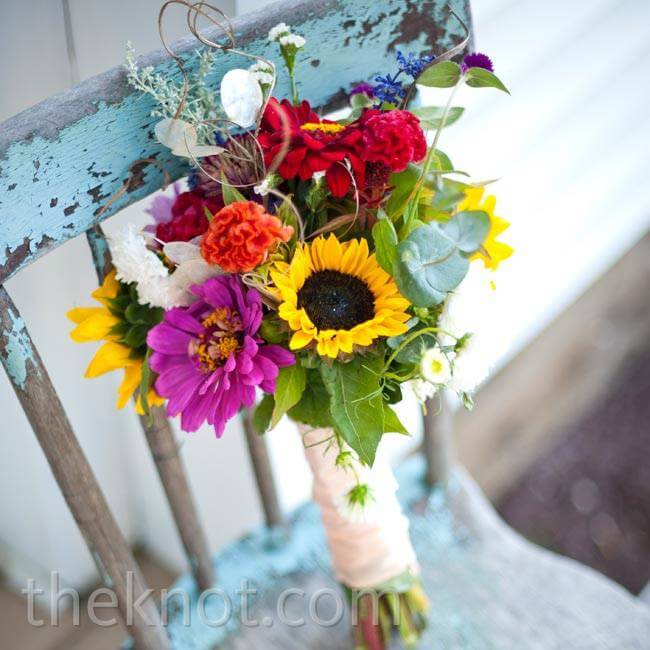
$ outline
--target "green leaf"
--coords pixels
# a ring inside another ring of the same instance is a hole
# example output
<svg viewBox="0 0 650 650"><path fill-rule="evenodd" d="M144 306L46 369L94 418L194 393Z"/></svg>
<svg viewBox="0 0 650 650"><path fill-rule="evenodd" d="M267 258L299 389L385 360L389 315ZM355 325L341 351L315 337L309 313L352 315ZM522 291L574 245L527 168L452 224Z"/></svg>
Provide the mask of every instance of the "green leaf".
<svg viewBox="0 0 650 650"><path fill-rule="evenodd" d="M333 424L330 416L329 405L330 397L325 387L319 370L315 369L307 371L307 378L306 387L301 399L297 404L288 411L289 416L295 421L306 424L313 427L329 427Z"/></svg>
<svg viewBox="0 0 650 650"><path fill-rule="evenodd" d="M276 383L275 402L271 419L271 427L276 426L280 419L286 412L300 401L306 386L306 370L301 364L297 364L280 369Z"/></svg>
<svg viewBox="0 0 650 650"><path fill-rule="evenodd" d="M388 218L382 218L372 227L372 235L375 246L376 259L380 266L388 273L392 273L395 259L397 255L398 236L392 223Z"/></svg>
<svg viewBox="0 0 650 650"><path fill-rule="evenodd" d="M509 90L505 86L496 75L489 71L478 67L472 67L467 70L466 75L466 82L469 87L493 87L510 94Z"/></svg>
<svg viewBox="0 0 650 650"><path fill-rule="evenodd" d="M391 175L390 179L390 183L393 188L386 207L386 211L390 219L393 220L401 215L407 204L407 200L414 188L422 172L421 168L416 165L410 164L405 171Z"/></svg>
<svg viewBox="0 0 650 650"><path fill-rule="evenodd" d="M224 205L228 205L235 202L246 201L246 198L235 188L229 184L226 177L223 171L221 175L222 183L221 187Z"/></svg>
<svg viewBox="0 0 650 650"><path fill-rule="evenodd" d="M440 224L440 229L454 241L458 249L464 253L474 253L480 248L488 234L490 227L490 221L489 216L486 212L478 210L479 211L464 211L457 214L447 222Z"/></svg>
<svg viewBox="0 0 650 650"><path fill-rule="evenodd" d="M275 403L273 395L269 394L265 394L255 409L252 416L252 423L257 434L261 435L267 431L269 427Z"/></svg>
<svg viewBox="0 0 650 650"><path fill-rule="evenodd" d="M124 311L124 316L129 323L136 324L145 324L149 322L151 308L147 306L132 302Z"/></svg>
<svg viewBox="0 0 650 650"><path fill-rule="evenodd" d="M444 107L430 106L426 106L412 109L411 112L418 117L423 128L437 129L440 128L444 111ZM444 122L443 127L451 125L461 117L464 111L464 107L451 107Z"/></svg>
<svg viewBox="0 0 650 650"><path fill-rule="evenodd" d="M331 367L325 364L321 364L321 372L325 386L330 395L330 410L335 429L358 455L361 462L370 466L373 464L377 448L383 434L389 432L406 433L405 428L390 407L385 403L380 386L380 380L384 362L382 357L357 357L348 363L334 362Z"/></svg>
<svg viewBox="0 0 650 650"><path fill-rule="evenodd" d="M445 61L431 66L424 70L415 83L430 87L445 88L455 86L459 81L461 74L461 69L459 65L452 61Z"/></svg>
<svg viewBox="0 0 650 650"><path fill-rule="evenodd" d="M214 216L210 211L208 207L206 206L204 206L204 214L209 224L212 220Z"/></svg>
<svg viewBox="0 0 650 650"><path fill-rule="evenodd" d="M442 151L438 149L434 150L434 160L436 164L436 169L439 171L450 171L454 169L452 162L448 155Z"/></svg>
<svg viewBox="0 0 650 650"><path fill-rule="evenodd" d="M286 343L288 336L288 334L284 326L277 317L267 316L263 318L260 329L260 334L264 340L270 343L277 344Z"/></svg>
<svg viewBox="0 0 650 650"><path fill-rule="evenodd" d="M131 348L136 349L144 345L146 342L147 335L150 328L147 324L140 324L132 326L123 338L123 343Z"/></svg>
<svg viewBox="0 0 650 650"><path fill-rule="evenodd" d="M394 276L401 294L417 307L429 307L443 301L448 293L458 285L466 275L469 265L468 259L462 256L454 241L438 227L437 223L430 223L416 229L398 245L398 255L394 269Z"/></svg>

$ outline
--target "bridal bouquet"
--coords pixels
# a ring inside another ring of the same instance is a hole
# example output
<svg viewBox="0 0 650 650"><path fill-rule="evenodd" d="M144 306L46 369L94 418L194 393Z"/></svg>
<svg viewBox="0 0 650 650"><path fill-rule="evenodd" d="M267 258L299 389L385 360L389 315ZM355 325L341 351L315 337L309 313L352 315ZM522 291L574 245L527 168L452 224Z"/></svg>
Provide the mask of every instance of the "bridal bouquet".
<svg viewBox="0 0 650 650"><path fill-rule="evenodd" d="M485 328L495 287L490 273L513 251L497 238L509 224L494 214L495 201L480 183L471 183L438 146L442 130L458 119L464 110L452 103L460 86L504 88L485 54L469 54L458 64L449 58L397 53L395 69L349 90L350 108L341 119L324 119L300 95L294 65L305 45L305 39L281 23L269 31L290 78L291 98L275 98L276 64L229 47L227 52L254 59L252 66L226 72L217 94L210 75L218 45L201 54L197 71L183 74L182 86L137 65L130 51L126 66L129 83L157 99L155 134L160 143L188 161L187 189L176 183L171 193L156 196L148 211L153 220L142 230L132 225L109 238L114 269L93 295L100 306L71 310L74 341L104 340L85 374L90 377L123 368L117 407L133 399L139 412L164 403L169 416L180 416L180 428L190 433L207 423L219 438L239 410L255 408L253 422L261 434L286 415L299 424L314 477L314 496L321 506L336 573L356 605L355 647L383 649L396 629L406 644L415 644L424 625L427 602L418 579L418 566L408 535L408 523L395 497L396 484L387 462L376 452L385 433L408 433L392 408L408 383L423 403L447 386L469 406L472 391L487 373ZM408 108L418 85L452 89L446 106Z"/></svg>

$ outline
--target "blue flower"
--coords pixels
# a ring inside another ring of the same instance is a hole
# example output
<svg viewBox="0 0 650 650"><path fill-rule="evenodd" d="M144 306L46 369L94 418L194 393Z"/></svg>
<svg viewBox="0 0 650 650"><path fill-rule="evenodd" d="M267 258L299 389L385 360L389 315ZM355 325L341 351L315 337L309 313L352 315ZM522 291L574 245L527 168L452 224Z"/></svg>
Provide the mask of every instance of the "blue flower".
<svg viewBox="0 0 650 650"><path fill-rule="evenodd" d="M406 92L401 83L397 79L398 75L392 76L387 74L385 77L379 76L375 77L376 84L373 89L375 97L382 102L385 102L393 104L399 104L404 97Z"/></svg>
<svg viewBox="0 0 650 650"><path fill-rule="evenodd" d="M401 51L397 51L397 60L400 71L405 73L414 79L418 78L426 67L435 59L435 55L425 55L421 57L418 57L411 51L406 58Z"/></svg>

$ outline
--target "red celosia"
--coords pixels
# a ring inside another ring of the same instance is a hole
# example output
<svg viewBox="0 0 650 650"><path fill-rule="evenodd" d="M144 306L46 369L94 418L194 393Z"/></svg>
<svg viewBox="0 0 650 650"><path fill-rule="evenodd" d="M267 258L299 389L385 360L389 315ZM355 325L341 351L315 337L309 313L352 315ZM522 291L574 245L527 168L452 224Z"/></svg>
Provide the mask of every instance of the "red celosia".
<svg viewBox="0 0 650 650"><path fill-rule="evenodd" d="M156 226L155 232L157 239L163 242L182 241L188 241L206 232L209 222L205 212L206 207L211 214L218 212L223 206L223 202L220 196L205 197L198 191L187 191L178 195L171 208L171 218L167 221L159 222Z"/></svg>
<svg viewBox="0 0 650 650"><path fill-rule="evenodd" d="M393 172L403 171L409 163L421 161L425 157L427 148L425 137L417 117L408 111L402 110L381 111L376 109L372 109L364 112L358 123L363 136L364 152L364 161L386 164Z"/></svg>
<svg viewBox="0 0 650 650"><path fill-rule="evenodd" d="M273 98L269 102L264 114L258 139L263 149L267 167L271 167L282 154L283 146L288 142L288 148L277 169L278 173L285 179L299 178L306 181L316 172L325 172L328 185L334 197L341 198L347 194L352 184L352 179L344 161L349 161L357 186L363 188L365 166L361 159L363 145L361 133L355 125L345 126L329 120L321 120L305 100L298 106L294 106L287 100L280 102Z"/></svg>
<svg viewBox="0 0 650 650"><path fill-rule="evenodd" d="M268 214L260 204L250 201L239 201L228 205L215 214L202 241L201 252L204 259L210 263L219 265L223 270L232 273L251 271L266 260L269 251L280 241L288 241L294 232L292 227L282 225L281 221L275 216Z"/></svg>

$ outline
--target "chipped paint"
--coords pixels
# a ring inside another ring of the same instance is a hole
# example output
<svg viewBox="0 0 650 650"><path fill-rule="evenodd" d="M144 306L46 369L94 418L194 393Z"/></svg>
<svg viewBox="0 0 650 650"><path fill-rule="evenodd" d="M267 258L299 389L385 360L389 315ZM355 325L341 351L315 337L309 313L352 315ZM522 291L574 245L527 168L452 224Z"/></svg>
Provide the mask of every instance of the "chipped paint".
<svg viewBox="0 0 650 650"><path fill-rule="evenodd" d="M25 112L0 126L0 283L49 250L89 229L95 222L98 206L120 189L134 160L155 156L174 179L188 172L186 165L152 140L153 127L158 118L151 118L152 99L127 90L123 73L114 69L101 78L92 79L63 95ZM356 0L352 2L325 0L321 2L297 2L290 7L274 6L252 18L243 17L234 21L243 31L240 46L248 52L277 59L276 47L266 40L267 28L284 19L307 37L308 45L296 61L300 92L316 106L332 105L332 98L344 98L346 91L361 79L394 69L394 45L418 52L429 51L434 40L438 52L460 40L462 30L445 8L449 0L408 0L409 10L434 19L403 22L404 0ZM156 165L143 167L131 192L117 200L100 218L104 218L159 189L163 177ZM226 70L242 63L235 55L223 55L209 80L216 85ZM168 60L155 64L156 72L178 77L176 65ZM183 47L189 52L186 66L190 71L197 66L196 45L187 41ZM467 0L451 0L450 4L463 16L468 17ZM289 90L286 75L280 74L278 94L286 96ZM426 32L435 24L435 37Z"/></svg>
<svg viewBox="0 0 650 650"><path fill-rule="evenodd" d="M2 332L4 340L4 353L2 357L2 362L5 369L15 387L25 390L29 362L38 373L38 365L35 358L35 353L25 324L21 316L15 313L9 307L8 314L11 324L11 328Z"/></svg>

